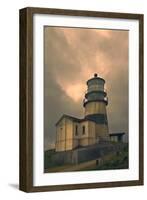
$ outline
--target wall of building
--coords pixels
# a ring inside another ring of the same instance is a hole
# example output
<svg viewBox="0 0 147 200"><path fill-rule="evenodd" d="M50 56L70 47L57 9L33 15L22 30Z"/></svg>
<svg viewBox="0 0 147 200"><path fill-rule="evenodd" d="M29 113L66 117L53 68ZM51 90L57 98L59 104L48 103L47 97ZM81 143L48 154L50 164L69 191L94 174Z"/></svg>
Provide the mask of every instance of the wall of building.
<svg viewBox="0 0 147 200"><path fill-rule="evenodd" d="M88 121L88 145L91 145L96 143L96 123L91 121Z"/></svg>
<svg viewBox="0 0 147 200"><path fill-rule="evenodd" d="M108 125L106 124L96 124L96 135L97 141L100 141L106 139L104 140L109 140L109 134Z"/></svg>
<svg viewBox="0 0 147 200"><path fill-rule="evenodd" d="M63 118L59 124L58 125L56 129L56 151L64 151L73 149L73 121L67 118Z"/></svg>
<svg viewBox="0 0 147 200"><path fill-rule="evenodd" d="M81 130L80 125L78 122L73 122L73 149L79 146L79 139L81 134Z"/></svg>
<svg viewBox="0 0 147 200"><path fill-rule="evenodd" d="M124 135L118 135L120 134L116 135L112 135L110 136L110 140L113 142L124 142Z"/></svg>
<svg viewBox="0 0 147 200"><path fill-rule="evenodd" d="M85 122L81 122L79 125L79 131L80 129L79 136L79 146L87 146L88 144L88 121L83 121Z"/></svg>
<svg viewBox="0 0 147 200"><path fill-rule="evenodd" d="M96 140L96 125L94 122L90 121L85 121L78 123L79 122L75 122L67 118L63 118L59 124L57 125L56 134L56 151L65 151L77 148L77 147L90 145L95 144Z"/></svg>
<svg viewBox="0 0 147 200"><path fill-rule="evenodd" d="M112 142L117 142L118 141L118 137L116 136L111 136L110 139Z"/></svg>
<svg viewBox="0 0 147 200"><path fill-rule="evenodd" d="M79 124L79 138L78 136L79 142L79 146L85 146L90 145L95 143L95 123L90 121L85 121L80 123ZM84 133L83 130L83 129L85 129ZM83 128L84 127L86 128Z"/></svg>
<svg viewBox="0 0 147 200"><path fill-rule="evenodd" d="M67 118L66 120L65 118L66 123L65 124L65 136L66 134L65 140L66 138L65 145L66 143L65 147L65 150L69 150L73 148L73 121Z"/></svg>
<svg viewBox="0 0 147 200"><path fill-rule="evenodd" d="M58 125L56 129L56 151L63 151L65 148L65 119L62 119L60 123Z"/></svg>
<svg viewBox="0 0 147 200"><path fill-rule="evenodd" d="M102 114L106 114L106 104L103 102L90 102L86 104L85 109L85 116L93 114L98 114L96 113Z"/></svg>

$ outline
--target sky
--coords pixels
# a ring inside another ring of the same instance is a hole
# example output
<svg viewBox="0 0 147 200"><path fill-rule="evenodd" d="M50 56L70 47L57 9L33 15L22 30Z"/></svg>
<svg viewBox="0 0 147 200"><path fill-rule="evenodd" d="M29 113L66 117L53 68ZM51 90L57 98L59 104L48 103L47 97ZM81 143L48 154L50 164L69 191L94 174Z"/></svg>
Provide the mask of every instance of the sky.
<svg viewBox="0 0 147 200"><path fill-rule="evenodd" d="M83 118L84 114L84 109L82 104L85 92L87 88L86 81L93 77L94 73L96 73L106 81L105 87L107 91L108 99L108 104L107 109L109 132L124 132L128 133L128 44L129 36L128 31L122 30L108 30L94 29L78 28L56 27L50 27L46 26L44 29L44 148L47 149L54 147L56 129L55 128L55 124L64 113L79 118Z"/></svg>

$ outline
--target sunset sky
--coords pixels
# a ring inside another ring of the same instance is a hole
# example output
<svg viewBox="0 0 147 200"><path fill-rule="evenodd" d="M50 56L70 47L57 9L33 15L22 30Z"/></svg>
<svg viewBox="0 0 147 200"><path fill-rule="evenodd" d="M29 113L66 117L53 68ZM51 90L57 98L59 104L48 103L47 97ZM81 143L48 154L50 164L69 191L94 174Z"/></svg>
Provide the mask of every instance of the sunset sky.
<svg viewBox="0 0 147 200"><path fill-rule="evenodd" d="M101 77L105 79L106 83L105 87L107 91L109 102L107 108L109 132L121 132L123 131L128 132L128 38L128 31L108 30L92 29L70 28L48 27L44 27L44 48L45 52L44 65L44 125L45 149L51 148L55 141L55 124L64 113L75 117L82 118L84 115L84 109L82 105L85 92L87 88L86 81L92 77L95 72Z"/></svg>

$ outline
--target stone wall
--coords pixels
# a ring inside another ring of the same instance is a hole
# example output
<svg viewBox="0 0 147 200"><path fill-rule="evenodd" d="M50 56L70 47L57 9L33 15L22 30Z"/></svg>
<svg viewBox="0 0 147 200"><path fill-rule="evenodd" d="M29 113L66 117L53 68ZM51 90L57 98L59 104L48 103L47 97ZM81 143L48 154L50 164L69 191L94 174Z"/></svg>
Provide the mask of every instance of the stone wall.
<svg viewBox="0 0 147 200"><path fill-rule="evenodd" d="M77 164L82 162L86 162L87 161L96 159L101 158L106 155L108 155L112 153L119 152L128 145L125 143L117 143L113 144L108 142L108 143L101 144L97 144L86 147L79 148L74 150L70 150L65 152L57 152L52 156L51 161L58 165L71 164Z"/></svg>

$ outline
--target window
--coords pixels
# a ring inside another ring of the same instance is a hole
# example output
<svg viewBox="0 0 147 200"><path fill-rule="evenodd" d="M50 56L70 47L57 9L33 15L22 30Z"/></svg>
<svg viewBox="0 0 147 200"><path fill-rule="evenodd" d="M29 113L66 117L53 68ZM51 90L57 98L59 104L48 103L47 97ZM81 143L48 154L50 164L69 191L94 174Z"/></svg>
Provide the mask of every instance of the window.
<svg viewBox="0 0 147 200"><path fill-rule="evenodd" d="M76 124L75 131L75 135L78 136L78 126Z"/></svg>
<svg viewBox="0 0 147 200"><path fill-rule="evenodd" d="M84 136L85 132L85 126L83 126L82 129L82 133Z"/></svg>

